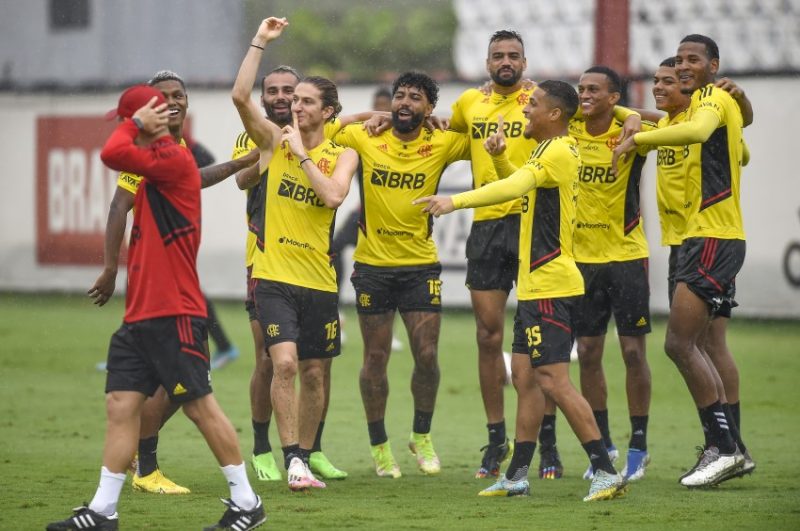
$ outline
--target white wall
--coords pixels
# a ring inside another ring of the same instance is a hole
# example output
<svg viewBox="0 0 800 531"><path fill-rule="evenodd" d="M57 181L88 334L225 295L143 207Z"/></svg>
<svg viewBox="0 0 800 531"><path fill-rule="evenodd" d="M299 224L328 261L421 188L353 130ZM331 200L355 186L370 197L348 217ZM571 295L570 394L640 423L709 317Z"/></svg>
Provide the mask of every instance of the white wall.
<svg viewBox="0 0 800 531"><path fill-rule="evenodd" d="M738 79L755 106L755 123L744 133L752 154L752 163L745 169L742 186L742 200L748 243L746 263L737 281L742 315L800 317L800 289L791 287L782 272L783 253L791 241L800 242L800 183L790 165L792 122L786 119L787 103L800 84L794 79ZM35 123L40 116L98 116L115 105L116 92L94 95L0 95L0 158L6 165L0 177L0 289L86 291L99 272L100 266L43 266L36 263L36 216L35 187L37 141ZM203 288L212 296L244 297L244 196L231 181L203 191L204 206L203 235L199 266ZM227 91L190 91L190 109L194 136L211 149L219 161L227 158L241 126ZM659 311L666 311L666 251L660 248L653 187L654 167L651 160L647 168L643 186L645 225L651 245L652 308ZM459 217L437 221L436 233L443 265L463 265L463 243L471 216L465 212ZM358 112L369 108L374 87L342 87L339 92L346 112ZM444 303L469 305L468 296L463 284L463 269L444 274ZM469 167L462 163L449 169L442 182L442 188L465 189L470 183ZM442 86L438 113L449 116L449 107L465 87L457 85ZM342 209L352 208L357 198L353 191ZM352 301L352 288L345 286L343 301ZM124 275L120 275L117 286L124 286ZM800 255L795 263L800 277Z"/></svg>

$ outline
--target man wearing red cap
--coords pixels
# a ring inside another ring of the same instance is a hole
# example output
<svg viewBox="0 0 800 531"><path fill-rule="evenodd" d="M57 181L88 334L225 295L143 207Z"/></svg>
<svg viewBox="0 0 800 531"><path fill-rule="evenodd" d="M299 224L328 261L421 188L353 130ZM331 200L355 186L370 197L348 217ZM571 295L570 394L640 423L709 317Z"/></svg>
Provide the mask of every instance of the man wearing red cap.
<svg viewBox="0 0 800 531"><path fill-rule="evenodd" d="M230 499L224 501L228 508L219 522L207 529L253 529L266 520L263 505L249 483L234 428L216 401L211 388L209 362L203 343L207 336L205 301L199 288L196 261L200 240L200 174L189 150L181 147L169 133L167 105L161 92L147 85L137 85L124 92L114 113L122 119L101 152L102 161L113 170L133 172L144 177L135 199L128 265L128 285L124 323L112 337L109 349L106 388L107 429L99 485L89 505L75 509L73 516L47 526L47 530L99 529L116 531L119 519L116 508L125 477L125 471L137 447L141 409L146 398L163 385L171 400L181 404L186 415L196 424L219 463L230 488Z"/></svg>

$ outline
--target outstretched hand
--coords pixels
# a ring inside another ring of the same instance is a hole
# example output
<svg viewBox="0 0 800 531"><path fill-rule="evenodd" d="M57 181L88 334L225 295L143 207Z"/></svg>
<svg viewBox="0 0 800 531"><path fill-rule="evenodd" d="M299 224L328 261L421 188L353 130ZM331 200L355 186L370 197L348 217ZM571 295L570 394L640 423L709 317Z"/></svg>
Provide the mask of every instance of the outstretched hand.
<svg viewBox="0 0 800 531"><path fill-rule="evenodd" d="M498 121L497 123L498 127L496 132L486 138L483 145L485 149L490 155L495 156L501 155L506 149L506 139L504 131L504 120L502 115L498 115Z"/></svg>
<svg viewBox="0 0 800 531"><path fill-rule="evenodd" d="M426 196L412 201L412 204L417 205L423 204L425 205L421 212L431 214L437 217L448 214L454 211L455 209L451 196L432 195L434 196Z"/></svg>
<svg viewBox="0 0 800 531"><path fill-rule="evenodd" d="M627 160L629 153L635 150L637 146L634 141L633 136L630 136L624 140L613 150L611 166L613 174L617 176L617 168L620 157L622 157L622 161Z"/></svg>
<svg viewBox="0 0 800 531"><path fill-rule="evenodd" d="M627 117L624 121L621 133L617 139L620 144L637 133L641 131L641 115L635 113Z"/></svg>

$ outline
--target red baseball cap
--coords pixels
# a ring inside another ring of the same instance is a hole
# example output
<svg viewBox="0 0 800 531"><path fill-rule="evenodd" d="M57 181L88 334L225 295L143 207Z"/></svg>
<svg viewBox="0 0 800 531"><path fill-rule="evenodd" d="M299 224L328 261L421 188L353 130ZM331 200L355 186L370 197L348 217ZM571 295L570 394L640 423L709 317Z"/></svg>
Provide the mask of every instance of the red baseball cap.
<svg viewBox="0 0 800 531"><path fill-rule="evenodd" d="M111 120L117 117L128 118L132 117L135 112L149 102L153 97L157 97L156 105L166 102L162 92L149 85L143 84L131 86L123 92L119 99L118 106L106 113L105 118Z"/></svg>

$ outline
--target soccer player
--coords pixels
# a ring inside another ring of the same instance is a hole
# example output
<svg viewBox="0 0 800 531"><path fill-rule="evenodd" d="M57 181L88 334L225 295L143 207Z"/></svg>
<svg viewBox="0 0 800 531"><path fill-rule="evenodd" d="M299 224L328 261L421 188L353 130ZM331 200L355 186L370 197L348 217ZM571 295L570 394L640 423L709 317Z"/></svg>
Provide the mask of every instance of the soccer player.
<svg viewBox="0 0 800 531"><path fill-rule="evenodd" d="M266 175L260 175L257 163L237 174L237 183L241 189L247 190L247 223L248 227L246 257L248 290L245 305L248 312L255 346L256 362L250 381L250 393L254 446L251 462L259 480L282 480L281 474L275 462L268 436L270 418L273 410L270 397L270 390L273 374L272 362L264 346L264 335L258 320L253 294L252 267L256 252L263 251L264 243L264 198ZM269 120L280 127L292 124L291 104L295 88L302 78L293 67L283 65L273 69L261 81L261 104ZM345 479L348 473L335 467L322 452L321 441L330 398L331 359L324 359L323 363L324 395L324 409L309 457L309 467L311 472L324 479ZM333 119L325 123L325 136L330 139L344 124L366 118L370 115L356 115ZM234 159L245 155L257 146L244 131L237 139L233 154ZM336 254L333 243L331 254Z"/></svg>
<svg viewBox="0 0 800 531"><path fill-rule="evenodd" d="M658 146L657 170L657 199L662 235L661 244L670 247L668 267L668 296L671 304L676 284L675 278L680 246L684 237L689 206L685 199L686 175L684 159L689 153L688 146ZM728 424L737 443L745 458L745 465L735 476L752 473L756 466L742 439L739 421L739 376L738 369L725 340L727 326L731 308L727 306L712 318L704 343L703 352L708 357ZM670 57L661 63L654 76L653 94L656 102L656 108L667 113L658 123L659 129L683 122L687 119L691 97L682 92L675 66L675 57ZM736 99L742 113L745 127L752 122L752 108L743 92L730 79L721 79L715 85L730 93ZM744 143L743 166L749 156Z"/></svg>
<svg viewBox="0 0 800 531"><path fill-rule="evenodd" d="M372 455L378 476L398 478L401 473L392 453L384 421L388 392L387 370L391 349L392 330L395 313L399 310L408 334L414 365L411 381L414 411L409 447L416 457L419 470L428 475L439 474L441 465L432 443L430 432L439 382L438 345L441 316L441 267L432 236L432 218L420 216L411 200L436 192L443 171L448 164L470 156L467 136L450 131L424 130L424 122L430 115L438 99L438 85L426 74L408 71L396 79L392 87L392 128L372 137L360 124L346 127L335 136L336 143L356 149L362 159L360 230L354 256L354 271L351 279L356 293L357 309L364 346L364 360L360 375L360 387L367 420Z"/></svg>
<svg viewBox="0 0 800 531"><path fill-rule="evenodd" d="M735 277L744 262L745 243L739 195L741 167L744 154L742 136L743 118L737 103L731 95L713 85L719 66L719 51L715 42L707 36L694 34L683 38L676 53L676 71L683 93L692 95L688 120L661 130L639 133L621 143L615 150L613 163L615 170L622 161L620 157L642 145L659 146L689 146L685 161L687 175L686 202L691 202L686 229L677 260L676 285L671 306L665 343L665 350L684 377L708 436L706 446L696 465L680 479L681 484L689 488L715 485L739 473L744 465L744 457L733 438L712 369L702 354L703 342L713 315L735 305Z"/></svg>
<svg viewBox="0 0 800 531"><path fill-rule="evenodd" d="M289 489L325 488L325 483L316 479L309 468L308 461L324 408L324 363L340 353L337 285L329 254L329 248L336 210L346 195L359 159L354 151L335 145L324 137L324 122L332 120L341 109L335 85L323 77L306 78L295 86L292 98L293 125L279 126L267 119L250 96L264 48L282 33L289 22L282 18L270 17L262 21L243 61L232 90L232 98L248 134L260 151L259 172L265 177L263 249L255 253L252 272L256 312L273 366L271 399L281 441ZM300 397L295 396L295 376L300 375Z"/></svg>
<svg viewBox="0 0 800 531"><path fill-rule="evenodd" d="M166 390L159 388L152 397L147 399L142 410L141 434L132 484L134 490L166 494L185 494L191 491L165 477L159 468L157 458L158 433L162 425L174 414L178 406L169 402ZM128 212L132 210L137 191L142 180L142 176L123 171L119 175L114 195L110 206L104 238L104 269L87 294L100 306L104 305L114 292L121 244L124 237ZM186 146L183 136L183 127L188 107L188 97L183 79L174 72L163 70L156 73L148 84L161 91L167 103L169 120L168 125L170 133L179 145ZM255 153L243 159L206 167L200 170L202 187L212 186L253 162ZM209 319L208 328L213 326L215 319ZM101 370L106 370L108 365L104 362Z"/></svg>
<svg viewBox="0 0 800 531"><path fill-rule="evenodd" d="M651 394L651 378L646 356L646 334L650 332L648 265L649 250L643 227L640 208L639 184L647 150L643 149L612 174L611 169L612 150L622 130L622 122L614 118L614 107L621 95L621 82L618 74L606 66L594 66L585 71L579 80L578 91L582 117L572 119L568 133L577 140L583 164L578 185L574 246L575 260L584 278L586 292L577 305L575 329L580 367L581 390L591 407L613 463L619 454L611 439L608 418L606 382L602 362L605 338L610 318L613 312L626 371L626 389L631 430L626 463L623 475L628 481L641 478L649 461L647 449L647 427ZM584 474L584 479L592 479L591 465ZM652 129L656 125L645 121L644 128Z"/></svg>
<svg viewBox="0 0 800 531"><path fill-rule="evenodd" d="M613 467L588 403L569 381L569 363L573 337L572 327L574 310L579 296L583 293L583 279L572 256L572 247L577 182L581 163L576 141L567 135L569 121L577 109L578 101L576 91L566 82L545 80L535 89L524 110L528 120L523 134L537 140L539 144L526 163L518 169L508 161L500 132L486 140L486 148L492 155L498 176L505 179L452 197L440 196L426 197L415 202L425 204L424 211L437 216L449 213L455 209L499 204L517 197L522 197L518 250L520 258L517 279L518 306L514 322L512 371L515 387L528 407L530 428L525 439L517 438L509 467L495 484L481 492L480 496L504 496L529 495L530 490L527 473L536 445L536 435L544 413L542 391L553 400L565 415L592 462L594 477L585 501L611 499L623 493L626 483ZM528 377L523 365L533 367L533 378Z"/></svg>
<svg viewBox="0 0 800 531"><path fill-rule="evenodd" d="M201 230L200 175L190 151L180 146L170 134L168 126L168 107L161 92L153 87L138 84L124 92L114 113L122 119L101 152L102 161L111 168L144 176L135 199L134 219L128 265L129 288L126 297L126 312L122 326L112 337L109 350L106 386L107 429L99 484L94 497L88 505L75 509L73 516L47 526L47 530L117 529L119 517L116 510L127 467L136 450L141 413L145 398L161 386L167 390L170 400L181 404L185 414L196 424L215 456L230 487L231 498L223 501L227 508L220 521L207 529L253 529L267 519L261 501L250 486L234 428L218 404L211 389L209 360L203 343L207 336L205 303L199 287L196 262Z"/></svg>

